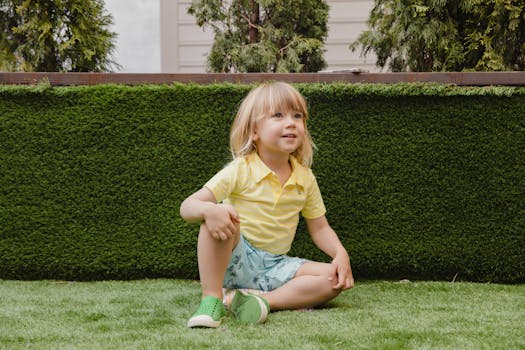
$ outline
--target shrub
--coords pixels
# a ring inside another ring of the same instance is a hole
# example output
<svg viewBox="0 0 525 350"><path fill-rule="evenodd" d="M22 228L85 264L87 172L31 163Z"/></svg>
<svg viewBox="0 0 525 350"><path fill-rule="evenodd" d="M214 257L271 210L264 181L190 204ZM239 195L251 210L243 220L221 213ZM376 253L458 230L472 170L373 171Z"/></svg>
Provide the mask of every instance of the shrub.
<svg viewBox="0 0 525 350"><path fill-rule="evenodd" d="M196 251L197 226L183 222L178 209L182 200L200 187L230 159L227 134L237 106L252 86L228 84L206 85L176 84L135 86L105 85L77 87L40 87L0 86L0 278L93 280L166 277L197 278ZM525 89L500 87L470 88L430 84L403 84L397 85L297 84L308 101L312 116L309 127L318 149L313 166L328 210L327 217L351 255L354 274L359 278L463 279L472 281L525 282L524 137ZM301 221L291 254L327 261L327 257L312 244Z"/></svg>

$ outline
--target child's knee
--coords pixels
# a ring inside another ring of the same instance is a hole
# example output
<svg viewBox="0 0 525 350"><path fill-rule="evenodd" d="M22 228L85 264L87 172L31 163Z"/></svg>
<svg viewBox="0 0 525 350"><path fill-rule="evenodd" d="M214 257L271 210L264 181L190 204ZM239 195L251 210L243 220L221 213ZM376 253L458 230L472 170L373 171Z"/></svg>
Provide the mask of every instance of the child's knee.
<svg viewBox="0 0 525 350"><path fill-rule="evenodd" d="M337 285L337 281L334 281L333 278L337 279L337 276L330 275L331 270L327 269L317 277L318 279L318 289L321 294L324 301L324 303L336 297L341 293L342 289L338 288L333 288Z"/></svg>
<svg viewBox="0 0 525 350"><path fill-rule="evenodd" d="M337 283L337 281L330 280L328 276L323 276L323 289L325 293L327 300L327 301L332 299L336 297L341 293L342 289L338 288L334 288Z"/></svg>
<svg viewBox="0 0 525 350"><path fill-rule="evenodd" d="M240 228L237 224L235 230L233 230L231 237L229 237L225 239L219 239L215 237L212 234L205 224L206 223L202 223L200 226L199 232L199 236L200 238L201 236L204 241L208 241L209 240L214 242L219 243L222 245L226 244L226 245L234 247L237 245L240 239Z"/></svg>

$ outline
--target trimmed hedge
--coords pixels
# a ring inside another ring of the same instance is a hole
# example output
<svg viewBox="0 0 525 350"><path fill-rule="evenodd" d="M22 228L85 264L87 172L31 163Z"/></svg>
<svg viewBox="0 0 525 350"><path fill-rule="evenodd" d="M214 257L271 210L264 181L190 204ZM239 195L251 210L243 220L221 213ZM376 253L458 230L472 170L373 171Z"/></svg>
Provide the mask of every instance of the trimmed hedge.
<svg viewBox="0 0 525 350"><path fill-rule="evenodd" d="M167 277L198 278L196 255L197 226L183 222L177 211L182 200L197 189L229 160L228 131L238 104L252 86L227 84L207 85L173 85L53 87L42 85L34 87L0 86L0 278L89 280ZM525 115L525 89L500 87L470 88L430 84L368 85L320 84L296 85L308 100L312 117L309 127L318 149L313 164L328 211L327 217L350 253L355 277L362 278L454 279L516 283L525 282ZM329 261L311 242L302 221L291 253L313 259Z"/></svg>

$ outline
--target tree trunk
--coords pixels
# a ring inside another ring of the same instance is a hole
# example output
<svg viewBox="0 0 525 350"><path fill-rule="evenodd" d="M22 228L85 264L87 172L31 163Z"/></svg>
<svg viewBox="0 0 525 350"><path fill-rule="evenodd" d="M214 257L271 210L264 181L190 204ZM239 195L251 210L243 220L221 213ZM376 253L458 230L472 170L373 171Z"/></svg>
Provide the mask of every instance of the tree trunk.
<svg viewBox="0 0 525 350"><path fill-rule="evenodd" d="M258 30L257 26L259 25L259 5L257 1L255 0L251 0L250 18L249 37L249 41L250 43L254 43L258 41Z"/></svg>

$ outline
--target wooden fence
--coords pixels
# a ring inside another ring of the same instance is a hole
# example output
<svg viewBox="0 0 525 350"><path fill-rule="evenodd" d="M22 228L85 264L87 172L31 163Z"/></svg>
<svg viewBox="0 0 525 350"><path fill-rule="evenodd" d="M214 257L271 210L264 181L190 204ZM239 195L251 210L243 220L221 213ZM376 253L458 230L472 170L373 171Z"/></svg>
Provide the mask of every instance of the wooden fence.
<svg viewBox="0 0 525 350"><path fill-rule="evenodd" d="M381 73L343 72L301 73L289 73L285 74L269 73L181 73L174 74L160 73L156 74L144 73L70 73L46 72L24 73L20 72L12 73L0 73L0 84L11 84L32 85L47 80L52 86L86 85L106 84L110 83L131 85L146 84L170 84L174 82L206 84L226 82L233 83L249 83L272 80L285 81L291 83L331 83L335 82L352 83L379 83L388 84L406 82L431 82L447 84L454 84L460 86L487 86L491 85L514 86L525 86L525 72L520 71L504 72L437 72Z"/></svg>

